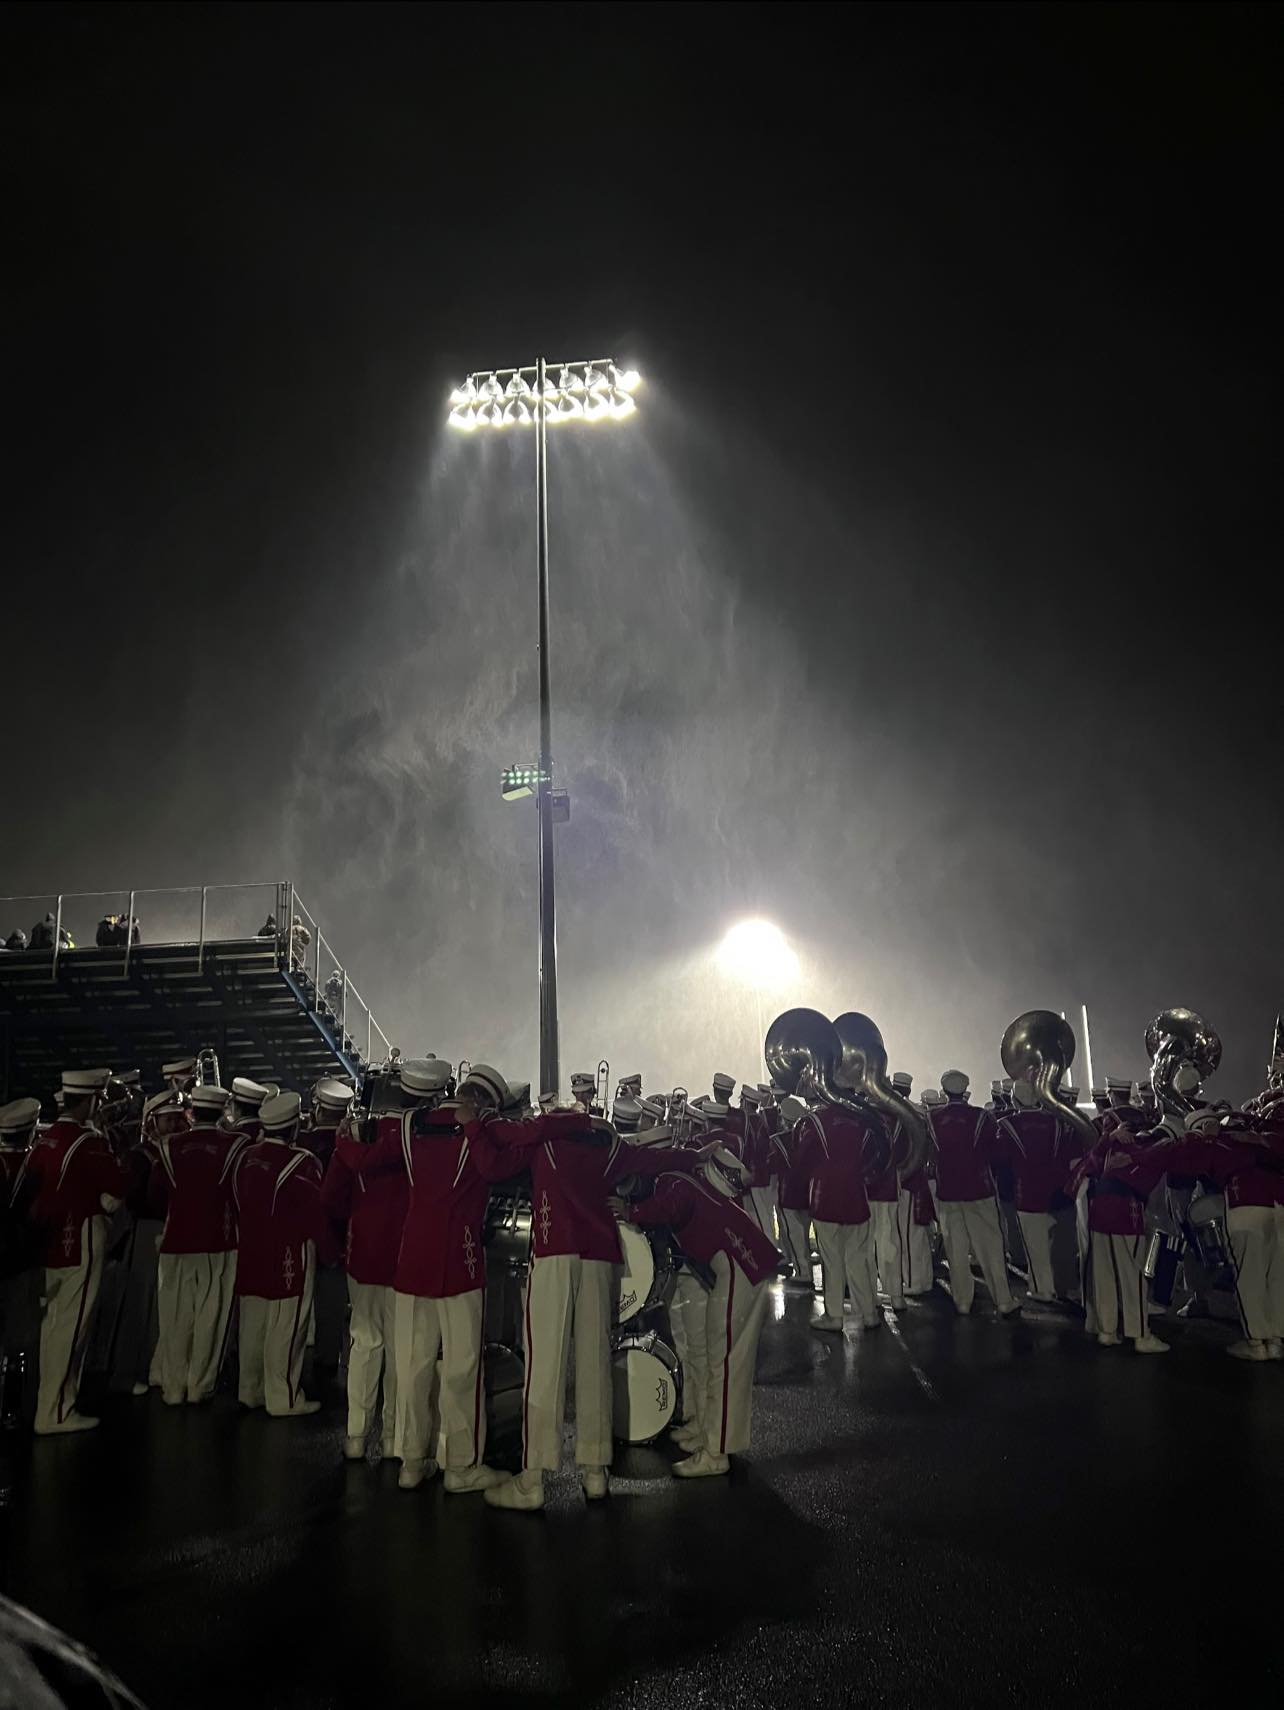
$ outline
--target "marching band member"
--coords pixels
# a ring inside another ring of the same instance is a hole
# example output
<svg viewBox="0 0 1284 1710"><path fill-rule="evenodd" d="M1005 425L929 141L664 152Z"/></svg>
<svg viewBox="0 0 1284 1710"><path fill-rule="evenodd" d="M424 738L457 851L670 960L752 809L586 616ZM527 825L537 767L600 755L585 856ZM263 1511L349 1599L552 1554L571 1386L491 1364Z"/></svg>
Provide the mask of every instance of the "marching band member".
<svg viewBox="0 0 1284 1710"><path fill-rule="evenodd" d="M258 1116L262 1136L239 1151L231 1178L239 1223L239 1251L235 1282L239 1308L239 1399L246 1408L264 1407L271 1417L303 1416L318 1411L321 1402L305 1398L300 1383L314 1285L315 1239L319 1222L320 1169L312 1154L296 1143L301 1105L299 1094L288 1091L262 1101Z"/></svg>
<svg viewBox="0 0 1284 1710"><path fill-rule="evenodd" d="M1064 1287L1057 1287L1057 1274L1064 1271L1067 1239L1073 1247L1073 1212L1062 1190L1080 1149L1074 1130L1051 1111L1040 1106L1032 1085L1020 1080L1013 1088L1014 1109L998 1121L999 1137L1005 1143L1012 1172L1016 1212L1028 1262L1028 1299L1050 1303L1069 1290L1069 1279L1063 1276Z"/></svg>
<svg viewBox="0 0 1284 1710"><path fill-rule="evenodd" d="M543 1474L559 1469L568 1357L574 1342L576 1439L575 1457L586 1499L601 1499L609 1493L608 1470L613 1451L610 1331L621 1247L619 1231L609 1202L612 1188L627 1175L655 1176L660 1170L698 1168L704 1153L630 1144L607 1130L605 1139L581 1113L553 1113L526 1143L532 1186L532 1251L524 1310L525 1370L522 1472L486 1490L484 1499L492 1506L524 1510L543 1508ZM496 1139L510 1141L518 1124L498 1122ZM470 1139L496 1118L464 1128Z"/></svg>
<svg viewBox="0 0 1284 1710"><path fill-rule="evenodd" d="M1090 1153L1077 1167L1066 1191L1076 1191L1082 1182L1087 1188L1089 1251L1083 1291L1086 1310L1091 1295L1092 1317L1086 1322L1095 1327L1098 1344L1116 1347L1126 1335L1140 1354L1155 1354L1169 1352L1169 1345L1150 1333L1145 1273L1145 1203L1167 1167L1139 1138L1146 1121L1139 1109L1121 1101L1113 1104L1105 1119L1114 1121Z"/></svg>
<svg viewBox="0 0 1284 1710"><path fill-rule="evenodd" d="M324 1174L334 1150L338 1130L351 1110L355 1094L348 1082L325 1076L314 1085L311 1120L300 1134L300 1143L316 1156Z"/></svg>
<svg viewBox="0 0 1284 1710"><path fill-rule="evenodd" d="M760 1228L780 1251L777 1229L779 1217L772 1171L770 1114L764 1107L765 1103L761 1088L746 1085L741 1088L740 1103L746 1130L744 1160L748 1168L748 1206Z"/></svg>
<svg viewBox="0 0 1284 1710"><path fill-rule="evenodd" d="M850 1294L853 1310L865 1330L879 1327L869 1205L863 1173L864 1148L876 1116L863 1120L835 1105L820 1103L800 1125L810 1181L810 1208L821 1260L824 1313L810 1324L814 1331L843 1333L844 1290Z"/></svg>
<svg viewBox="0 0 1284 1710"><path fill-rule="evenodd" d="M710 1276L704 1310L705 1398L702 1413L703 1442L690 1457L673 1465L675 1477L724 1476L730 1469L729 1456L750 1448L753 1385L757 1345L767 1298L767 1286L777 1272L778 1252L754 1221L729 1197L689 1174L673 1171L660 1174L650 1195L626 1208L629 1220L640 1227L668 1227L686 1258ZM614 1210L626 1212L617 1200Z"/></svg>
<svg viewBox="0 0 1284 1710"><path fill-rule="evenodd" d="M231 1094L216 1085L198 1085L189 1094L196 1124L180 1133L157 1137L150 1186L151 1205L165 1217L158 1258L159 1367L163 1402L172 1406L204 1402L213 1396L225 1344L235 1290L238 1239L231 1177L240 1154L250 1143L248 1137L217 1125Z"/></svg>
<svg viewBox="0 0 1284 1710"><path fill-rule="evenodd" d="M398 1487L413 1490L435 1474L438 1438L444 1443L445 1487L450 1494L486 1490L502 1476L484 1464L486 1421L483 1362L485 1260L483 1248L489 1187L522 1169L525 1155L481 1130L469 1092L497 1106L509 1098L507 1083L486 1065L474 1063L456 1101L447 1101L452 1066L441 1060L405 1060L399 1065L399 1083L412 1105L401 1119L383 1119L369 1147L341 1136L335 1155L370 1189L391 1170L404 1176L407 1197L392 1281L395 1428L394 1451L402 1460ZM350 1377L349 1439L344 1453L356 1458L373 1404L378 1375L373 1359L359 1362L356 1394ZM388 1344L387 1296L382 1298L382 1324L369 1328ZM548 1130L544 1119L505 1127L531 1130L531 1139ZM384 1429L387 1438L390 1398L385 1376ZM587 1128L588 1118L578 1112L571 1120Z"/></svg>
<svg viewBox="0 0 1284 1710"><path fill-rule="evenodd" d="M901 1231L901 1198L910 1198L903 1188L890 1155L887 1167L865 1184L870 1207L875 1275L893 1310L904 1310L907 1276L906 1256ZM892 1077L892 1087L902 1098L909 1099L912 1088L912 1078L907 1072L897 1071ZM893 1134L893 1146L899 1129L899 1122Z"/></svg>
<svg viewBox="0 0 1284 1710"><path fill-rule="evenodd" d="M225 1118L227 1125L247 1135L252 1140L257 1140L261 1133L260 1110L265 1100L276 1095L279 1089L254 1081L247 1077L238 1076L233 1079L231 1090L231 1103Z"/></svg>
<svg viewBox="0 0 1284 1710"><path fill-rule="evenodd" d="M40 1305L39 1232L27 1221L28 1199L35 1185L26 1176L25 1165L40 1113L40 1101L34 1098L22 1098L0 1107L0 1372L0 1426L12 1418L27 1419L27 1397L24 1393L26 1373L32 1370L40 1335Z"/></svg>
<svg viewBox="0 0 1284 1710"><path fill-rule="evenodd" d="M974 1108L968 1101L969 1078L964 1072L952 1069L941 1076L941 1087L946 1096L946 1105L933 1107L929 1117L936 1145L936 1199L949 1273L950 1290L956 1311L962 1316L972 1311L975 1288L970 1259L973 1254L1001 1317L1020 1311L1009 1286L991 1163L999 1146L993 1112Z"/></svg>
<svg viewBox="0 0 1284 1710"><path fill-rule="evenodd" d="M99 1419L79 1414L75 1406L102 1273L106 1218L120 1206L127 1188L124 1173L101 1134L91 1124L98 1102L108 1083L108 1069L64 1071L62 1078L63 1108L61 1116L34 1140L23 1175L24 1191L30 1193L30 1218L43 1232L44 1293L45 1309L40 1338L40 1374L34 1430L41 1435L92 1429Z"/></svg>
<svg viewBox="0 0 1284 1710"><path fill-rule="evenodd" d="M780 1101L781 1118L788 1125L779 1138L776 1148L777 1199L780 1208L787 1254L793 1268L793 1276L786 1285L815 1293L811 1241L811 1184L809 1159L805 1143L804 1125L809 1117L806 1105L799 1098L787 1097Z"/></svg>
<svg viewBox="0 0 1284 1710"><path fill-rule="evenodd" d="M572 1074L570 1081L573 1100L589 1115L600 1117L603 1113L601 1107L597 1102L597 1075L585 1072ZM640 1090L640 1076L638 1082Z"/></svg>
<svg viewBox="0 0 1284 1710"><path fill-rule="evenodd" d="M161 1070L161 1077L166 1087L178 1094L187 1094L195 1084L197 1072L197 1059L193 1055L164 1063Z"/></svg>

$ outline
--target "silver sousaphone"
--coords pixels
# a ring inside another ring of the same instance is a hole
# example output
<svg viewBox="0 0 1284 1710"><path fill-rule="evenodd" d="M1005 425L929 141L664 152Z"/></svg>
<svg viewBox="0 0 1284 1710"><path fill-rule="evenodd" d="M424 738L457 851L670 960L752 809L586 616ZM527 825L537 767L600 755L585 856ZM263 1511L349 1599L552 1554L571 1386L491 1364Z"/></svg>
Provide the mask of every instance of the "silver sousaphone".
<svg viewBox="0 0 1284 1710"><path fill-rule="evenodd" d="M1044 1010L1033 1010L1016 1017L1004 1033L1001 1045L1001 1058L1006 1073L1014 1080L1025 1080L1031 1085L1040 1103L1074 1127L1089 1148L1095 1146L1099 1137L1092 1123L1075 1107L1064 1103L1055 1096L1059 1085L1074 1059L1076 1046L1073 1030L1060 1014Z"/></svg>
<svg viewBox="0 0 1284 1710"><path fill-rule="evenodd" d="M925 1117L893 1089L887 1071L887 1054L881 1032L871 1018L859 1012L847 1012L835 1019L833 1025L840 1042L841 1054L834 1078L886 1118L891 1139L883 1148L881 1164L871 1154L874 1149L867 1142L866 1173L871 1178L885 1171L889 1158L902 1178L924 1166L932 1149L932 1136Z"/></svg>

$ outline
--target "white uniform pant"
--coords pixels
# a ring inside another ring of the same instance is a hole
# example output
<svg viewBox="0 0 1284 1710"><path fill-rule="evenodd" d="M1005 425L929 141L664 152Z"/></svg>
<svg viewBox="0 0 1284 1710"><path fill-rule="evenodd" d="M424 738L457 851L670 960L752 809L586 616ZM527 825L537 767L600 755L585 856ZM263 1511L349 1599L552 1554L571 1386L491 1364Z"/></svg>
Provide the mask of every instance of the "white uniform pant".
<svg viewBox="0 0 1284 1710"><path fill-rule="evenodd" d="M905 1270L897 1201L875 1201L870 1201L874 1264L879 1285L895 1306L904 1304Z"/></svg>
<svg viewBox="0 0 1284 1710"><path fill-rule="evenodd" d="M844 1285L851 1296L853 1309L864 1322L877 1316L877 1302L873 1256L872 1220L857 1224L843 1224L817 1220L814 1224L821 1261L825 1314L841 1321L843 1314Z"/></svg>
<svg viewBox="0 0 1284 1710"><path fill-rule="evenodd" d="M902 1293L913 1296L929 1294L934 1286L934 1267L929 1227L915 1222L913 1195L902 1187L898 1195L896 1213L901 1252L902 1274Z"/></svg>
<svg viewBox="0 0 1284 1710"><path fill-rule="evenodd" d="M60 1423L74 1412L95 1308L101 1283L104 1253L106 1217L97 1215L86 1220L81 1229L81 1261L78 1265L59 1268L47 1267L44 1272L44 1310L40 1338L40 1371L35 1426L38 1431Z"/></svg>
<svg viewBox="0 0 1284 1710"><path fill-rule="evenodd" d="M359 1283L349 1276L346 1283L350 1305L347 1383L347 1436L365 1437L378 1406L381 1381L383 1392L383 1437L386 1444L392 1446L395 1428L397 1383L394 1350L395 1291L390 1286Z"/></svg>
<svg viewBox="0 0 1284 1710"><path fill-rule="evenodd" d="M780 1208L787 1256L794 1267L797 1278L814 1286L810 1238L811 1220L809 1212Z"/></svg>
<svg viewBox="0 0 1284 1710"><path fill-rule="evenodd" d="M1072 1268L1073 1216L1070 1207L1053 1212L1017 1211L1025 1253L1028 1283L1031 1293L1047 1298L1069 1295L1073 1284L1067 1268Z"/></svg>
<svg viewBox="0 0 1284 1710"><path fill-rule="evenodd" d="M1135 1339L1148 1334L1147 1285L1143 1272L1147 1243L1145 1235L1115 1235L1092 1231L1090 1235L1089 1273L1094 1319L1098 1333L1121 1335Z"/></svg>
<svg viewBox="0 0 1284 1710"><path fill-rule="evenodd" d="M271 1416L286 1415L306 1399L300 1386L314 1282L312 1243L306 1243L302 1293L298 1296L271 1299L246 1295L240 1296L239 1321L239 1400L250 1408L264 1405Z"/></svg>
<svg viewBox="0 0 1284 1710"><path fill-rule="evenodd" d="M1284 1339L1284 1206L1267 1207L1249 1206L1230 1207L1227 1212L1227 1230L1236 1280L1236 1296L1245 1336L1255 1340Z"/></svg>
<svg viewBox="0 0 1284 1710"><path fill-rule="evenodd" d="M483 1358L484 1291L480 1288L451 1296L433 1298L394 1292L395 1418L394 1452L404 1461L440 1458L447 1470L462 1470L480 1464L484 1453L486 1428Z"/></svg>
<svg viewBox="0 0 1284 1710"><path fill-rule="evenodd" d="M736 1264L719 1251L712 1260L713 1288L704 1292L707 1371L703 1428L706 1447L711 1454L739 1454L750 1447L753 1386L758 1342L768 1297L768 1280L752 1285Z"/></svg>
<svg viewBox="0 0 1284 1710"><path fill-rule="evenodd" d="M523 1404L523 1469L556 1471L560 1463L562 1426L569 1352L574 1340L576 1463L580 1466L607 1467L612 1458L612 1383L610 1357L611 1316L616 1292L616 1267L609 1261L583 1260L573 1254L532 1257L524 1307L526 1370Z"/></svg>
<svg viewBox="0 0 1284 1710"><path fill-rule="evenodd" d="M683 1378L682 1422L703 1427L708 1385L708 1364L706 1322L708 1291L690 1271L681 1269L668 1310L675 1351L681 1363Z"/></svg>
<svg viewBox="0 0 1284 1710"><path fill-rule="evenodd" d="M234 1293L237 1254L235 1250L210 1253L159 1253L157 1295L159 1322L158 1345L162 1393L167 1400L200 1402L213 1394L222 1357Z"/></svg>
<svg viewBox="0 0 1284 1710"><path fill-rule="evenodd" d="M951 1296L957 1311L965 1314L972 1306L975 1288L970 1258L974 1254L993 1300L1000 1311L1009 1310L1013 1303L1008 1281L998 1205L994 1198L937 1203L949 1274Z"/></svg>
<svg viewBox="0 0 1284 1710"><path fill-rule="evenodd" d="M776 1185L772 1182L766 1186L751 1188L746 1206L763 1232L779 1249L781 1245L779 1226L782 1220L778 1204Z"/></svg>

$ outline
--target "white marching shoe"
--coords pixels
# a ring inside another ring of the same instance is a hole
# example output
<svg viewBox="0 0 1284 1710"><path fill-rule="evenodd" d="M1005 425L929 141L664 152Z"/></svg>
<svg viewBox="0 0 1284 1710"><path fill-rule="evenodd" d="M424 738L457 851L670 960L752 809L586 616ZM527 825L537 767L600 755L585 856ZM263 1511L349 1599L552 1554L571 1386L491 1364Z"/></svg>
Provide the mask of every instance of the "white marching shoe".
<svg viewBox="0 0 1284 1710"><path fill-rule="evenodd" d="M130 1393L132 1398L140 1398L147 1395L149 1391L149 1385L142 1381L133 1383Z"/></svg>
<svg viewBox="0 0 1284 1710"><path fill-rule="evenodd" d="M502 1481L505 1475L499 1471L486 1465L480 1465L460 1470L447 1469L444 1476L444 1489L450 1493L486 1492Z"/></svg>
<svg viewBox="0 0 1284 1710"><path fill-rule="evenodd" d="M674 1476L684 1478L709 1477L726 1475L730 1469L730 1458L723 1454L715 1454L702 1448L698 1453L688 1459L675 1463L672 1469Z"/></svg>
<svg viewBox="0 0 1284 1710"><path fill-rule="evenodd" d="M1284 1359L1284 1340L1277 1338L1269 1338L1266 1343L1269 1359L1278 1361Z"/></svg>
<svg viewBox="0 0 1284 1710"><path fill-rule="evenodd" d="M398 1485L400 1489L411 1490L417 1488L427 1480L431 1479L437 1472L437 1463L430 1459L405 1459L398 1476Z"/></svg>
<svg viewBox="0 0 1284 1710"><path fill-rule="evenodd" d="M810 1329L814 1331L833 1333L841 1333L844 1328L843 1320L824 1314L811 1322Z"/></svg>
<svg viewBox="0 0 1284 1710"><path fill-rule="evenodd" d="M269 1412L269 1416L275 1418L292 1418L312 1415L320 1411L322 1404L319 1400L302 1399L292 1407L278 1412Z"/></svg>
<svg viewBox="0 0 1284 1710"><path fill-rule="evenodd" d="M609 1494L609 1478L606 1468L590 1467L582 1467L580 1475L583 1492L586 1500L598 1500L606 1498Z"/></svg>
<svg viewBox="0 0 1284 1710"><path fill-rule="evenodd" d="M343 1451L343 1457L348 1460L357 1461L365 1459L365 1439L361 1436L345 1436Z"/></svg>
<svg viewBox="0 0 1284 1710"><path fill-rule="evenodd" d="M484 1501L492 1507L531 1511L541 1510L544 1505L543 1481L542 1472L533 1471L506 1478L486 1490L484 1494Z"/></svg>
<svg viewBox="0 0 1284 1710"><path fill-rule="evenodd" d="M61 1420L44 1426L37 1424L34 1428L36 1434L42 1435L71 1433L89 1430L99 1427L100 1419L95 1416L85 1416L73 1411Z"/></svg>
<svg viewBox="0 0 1284 1710"><path fill-rule="evenodd" d="M1266 1361L1272 1358L1266 1340L1244 1339L1228 1346L1226 1352L1232 1357L1244 1360L1257 1361Z"/></svg>
<svg viewBox="0 0 1284 1710"><path fill-rule="evenodd" d="M1096 1339L1099 1345L1104 1347L1120 1345L1122 1339L1119 1335L1106 1332L1097 1332Z"/></svg>
<svg viewBox="0 0 1284 1710"><path fill-rule="evenodd" d="M671 1430L672 1440L680 1447L694 1453L704 1445L704 1435L702 1429L693 1421L687 1421Z"/></svg>
<svg viewBox="0 0 1284 1710"><path fill-rule="evenodd" d="M1146 1354L1160 1354L1170 1352L1170 1345L1153 1334L1148 1334L1134 1340L1134 1348L1137 1353Z"/></svg>

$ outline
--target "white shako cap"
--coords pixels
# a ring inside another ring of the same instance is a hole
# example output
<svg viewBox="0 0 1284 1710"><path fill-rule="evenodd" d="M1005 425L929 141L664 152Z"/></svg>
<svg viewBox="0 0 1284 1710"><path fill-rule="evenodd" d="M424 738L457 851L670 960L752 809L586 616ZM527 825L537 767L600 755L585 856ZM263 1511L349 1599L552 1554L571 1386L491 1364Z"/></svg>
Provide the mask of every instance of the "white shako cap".
<svg viewBox="0 0 1284 1710"><path fill-rule="evenodd" d="M1133 1084L1132 1080L1113 1076L1107 1076L1107 1091L1112 1094L1124 1094L1131 1095Z"/></svg>
<svg viewBox="0 0 1284 1710"><path fill-rule="evenodd" d="M892 1087L904 1097L911 1091L913 1083L913 1076L907 1071L896 1071L892 1076Z"/></svg>
<svg viewBox="0 0 1284 1710"><path fill-rule="evenodd" d="M224 1110L231 1098L230 1090L214 1084L202 1084L192 1088L188 1095L189 1101L193 1108L204 1113L218 1113Z"/></svg>
<svg viewBox="0 0 1284 1710"><path fill-rule="evenodd" d="M634 1073L620 1078L617 1089L622 1094L634 1094L640 1090L643 1076L639 1073Z"/></svg>
<svg viewBox="0 0 1284 1710"><path fill-rule="evenodd" d="M631 1097L619 1097L613 1101L611 1115L612 1124L622 1132L636 1132L643 1112L639 1099Z"/></svg>
<svg viewBox="0 0 1284 1710"><path fill-rule="evenodd" d="M746 1105L757 1107L762 1103L761 1091L755 1086L745 1082L741 1087L740 1096L740 1104L743 1109Z"/></svg>
<svg viewBox="0 0 1284 1710"><path fill-rule="evenodd" d="M1057 1096L1064 1103L1071 1106L1076 1106L1079 1100L1081 1088L1071 1085L1064 1085L1058 1089Z"/></svg>
<svg viewBox="0 0 1284 1710"><path fill-rule="evenodd" d="M33 1098L22 1098L6 1104L0 1108L0 1135L18 1133L35 1125L40 1115L40 1100Z"/></svg>
<svg viewBox="0 0 1284 1710"><path fill-rule="evenodd" d="M945 1094L939 1089L930 1087L924 1090L922 1097L922 1102L925 1108L937 1108L945 1103Z"/></svg>
<svg viewBox="0 0 1284 1710"><path fill-rule="evenodd" d="M323 1078L316 1083L313 1094L314 1104L320 1107L333 1110L345 1110L354 1098L354 1091L346 1082L333 1078Z"/></svg>
<svg viewBox="0 0 1284 1710"><path fill-rule="evenodd" d="M705 1164L703 1174L707 1183L728 1198L733 1197L747 1185L750 1173L744 1164L728 1149L720 1146Z"/></svg>
<svg viewBox="0 0 1284 1710"><path fill-rule="evenodd" d="M63 1070L61 1077L61 1089L65 1097L72 1098L85 1097L95 1093L101 1093L105 1090L110 1078L110 1070L106 1068L97 1069Z"/></svg>
<svg viewBox="0 0 1284 1710"><path fill-rule="evenodd" d="M238 1076L233 1079L231 1090L232 1097L238 1104L256 1108L260 1107L269 1094L269 1087L246 1077Z"/></svg>
<svg viewBox="0 0 1284 1710"><path fill-rule="evenodd" d="M734 1089L736 1084L735 1077L719 1071L713 1075L711 1084L715 1102L725 1103Z"/></svg>
<svg viewBox="0 0 1284 1710"><path fill-rule="evenodd" d="M1013 1084L1012 1096L1015 1103L1024 1109L1033 1109L1039 1102L1033 1086L1027 1080L1018 1080Z"/></svg>
<svg viewBox="0 0 1284 1710"><path fill-rule="evenodd" d="M501 1110L523 1112L531 1106L531 1083L508 1083L508 1096ZM549 1095L541 1095L541 1106L544 1097Z"/></svg>
<svg viewBox="0 0 1284 1710"><path fill-rule="evenodd" d="M958 1095L967 1092L970 1085L969 1076L964 1072L957 1069L949 1069L942 1074L940 1083L942 1091L948 1095ZM995 1085L1001 1092L1001 1083L991 1083Z"/></svg>
<svg viewBox="0 0 1284 1710"><path fill-rule="evenodd" d="M1186 1131L1211 1131L1220 1127L1221 1120L1224 1113L1211 1109L1202 1109L1188 1113L1185 1118L1184 1125Z"/></svg>
<svg viewBox="0 0 1284 1710"><path fill-rule="evenodd" d="M124 1069L112 1071L110 1079L113 1083L126 1088L139 1086L141 1082L141 1070L137 1068Z"/></svg>
<svg viewBox="0 0 1284 1710"><path fill-rule="evenodd" d="M584 1088L592 1091L596 1090L597 1080L595 1075L587 1072L579 1072L571 1075L570 1084L573 1090Z"/></svg>
<svg viewBox="0 0 1284 1710"><path fill-rule="evenodd" d="M423 1098L444 1093L451 1075L451 1064L441 1058L402 1060L398 1066L399 1083L403 1091L413 1098Z"/></svg>
<svg viewBox="0 0 1284 1710"><path fill-rule="evenodd" d="M298 1120L301 1110L301 1100L298 1092L286 1091L264 1100L259 1111L260 1120L265 1133L278 1132L288 1128Z"/></svg>
<svg viewBox="0 0 1284 1710"><path fill-rule="evenodd" d="M196 1071L197 1061L193 1055L162 1064L161 1071L162 1077L166 1079L194 1075Z"/></svg>
<svg viewBox="0 0 1284 1710"><path fill-rule="evenodd" d="M457 1090L461 1096L471 1096L481 1108L505 1109L511 1102L511 1093L507 1081L495 1068L483 1063L474 1063Z"/></svg>
<svg viewBox="0 0 1284 1710"><path fill-rule="evenodd" d="M1104 1085L1096 1085L1091 1088L1090 1096L1094 1100L1099 1099L1103 1099L1108 1095Z"/></svg>
<svg viewBox="0 0 1284 1710"><path fill-rule="evenodd" d="M183 1098L175 1089L167 1088L151 1096L144 1102L143 1111L144 1119L169 1112L177 1113L183 1109Z"/></svg>
<svg viewBox="0 0 1284 1710"><path fill-rule="evenodd" d="M1001 1079L993 1079L990 1084L990 1088L992 1096L998 1096L1002 1094L1003 1090L1003 1083Z"/></svg>

